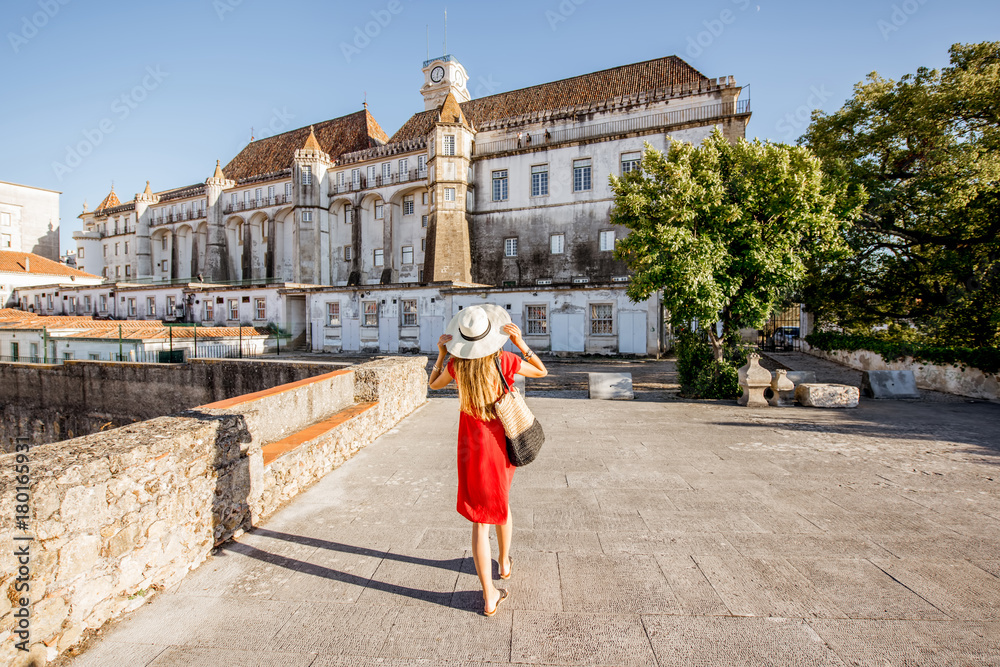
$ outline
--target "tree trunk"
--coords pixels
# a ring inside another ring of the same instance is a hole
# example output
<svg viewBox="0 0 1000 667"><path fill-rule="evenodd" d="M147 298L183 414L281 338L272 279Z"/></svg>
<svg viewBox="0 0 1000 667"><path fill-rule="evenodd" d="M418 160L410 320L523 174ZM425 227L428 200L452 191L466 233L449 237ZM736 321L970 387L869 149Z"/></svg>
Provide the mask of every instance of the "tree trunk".
<svg viewBox="0 0 1000 667"><path fill-rule="evenodd" d="M724 339L717 336L715 324L714 324L708 329L710 345L711 344L715 361L721 364L724 359Z"/></svg>

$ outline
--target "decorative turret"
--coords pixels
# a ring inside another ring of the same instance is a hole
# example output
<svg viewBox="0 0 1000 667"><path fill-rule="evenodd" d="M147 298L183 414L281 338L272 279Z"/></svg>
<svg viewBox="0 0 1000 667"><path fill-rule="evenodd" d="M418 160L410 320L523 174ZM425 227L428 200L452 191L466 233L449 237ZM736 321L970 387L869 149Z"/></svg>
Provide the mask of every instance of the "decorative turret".
<svg viewBox="0 0 1000 667"><path fill-rule="evenodd" d="M97 213L105 209L121 205L121 203L118 197L114 191L114 187L112 183L110 192L97 207L94 212Z"/></svg>
<svg viewBox="0 0 1000 667"><path fill-rule="evenodd" d="M136 277L141 278L153 276L152 265L152 255L150 238L152 221L152 213L149 209L150 205L158 202L158 198L152 191L148 179L144 191L135 195L134 202L136 221L136 262L135 267Z"/></svg>
<svg viewBox="0 0 1000 667"><path fill-rule="evenodd" d="M329 255L319 250L328 245L321 239L322 231L328 229L326 204L328 200L325 174L333 165L330 155L323 151L314 131L314 127L310 126L308 135L301 148L295 151L292 167L295 224L297 231L299 261L296 266L294 278L296 282L315 284L329 283L330 277Z"/></svg>
<svg viewBox="0 0 1000 667"><path fill-rule="evenodd" d="M235 181L226 179L218 159L213 176L206 180L206 195L207 205L206 212L208 231L208 236L205 252L205 263L203 276L210 280L224 281L229 279L229 266L225 235L225 225L222 194L225 189L235 187Z"/></svg>

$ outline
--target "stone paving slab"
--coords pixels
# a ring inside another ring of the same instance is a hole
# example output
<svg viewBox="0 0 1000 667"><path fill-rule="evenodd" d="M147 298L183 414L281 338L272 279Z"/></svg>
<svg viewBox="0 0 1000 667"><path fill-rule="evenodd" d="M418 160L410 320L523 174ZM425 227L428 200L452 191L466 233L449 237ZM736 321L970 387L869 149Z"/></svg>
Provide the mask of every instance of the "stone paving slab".
<svg viewBox="0 0 1000 667"><path fill-rule="evenodd" d="M492 619L481 617L481 592L471 559L469 524L454 511L457 398L436 398L251 532L224 546L183 581L101 633L72 664L76 666L213 664L282 665L651 665L1000 665L1000 561L997 550L1000 507L1000 405L864 401L850 413L805 409L745 410L730 402L647 401L640 391L635 402L594 401L529 394L528 402L544 425L549 439L538 461L516 473L511 498L514 526L514 577L497 583L513 595Z"/></svg>

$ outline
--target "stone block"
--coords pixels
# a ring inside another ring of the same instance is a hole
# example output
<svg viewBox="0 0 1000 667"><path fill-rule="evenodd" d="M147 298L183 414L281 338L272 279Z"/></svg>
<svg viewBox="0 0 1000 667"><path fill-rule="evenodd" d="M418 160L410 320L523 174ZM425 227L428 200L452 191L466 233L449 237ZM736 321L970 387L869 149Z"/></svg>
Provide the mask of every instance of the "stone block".
<svg viewBox="0 0 1000 667"><path fill-rule="evenodd" d="M863 372L862 381L862 390L865 396L878 399L911 399L920 398L920 394L916 384L913 370L872 370Z"/></svg>
<svg viewBox="0 0 1000 667"><path fill-rule="evenodd" d="M631 373L600 373L590 372L589 377L589 398L607 400L633 400L634 396Z"/></svg>
<svg viewBox="0 0 1000 667"><path fill-rule="evenodd" d="M815 383L804 383L797 386L795 392L796 399L801 405L809 407L834 408L853 408L858 406L860 395L859 388L847 385Z"/></svg>
<svg viewBox="0 0 1000 667"><path fill-rule="evenodd" d="M816 375L814 371L793 371L791 370L786 372L786 377L793 382L795 386L805 383L816 383L817 381Z"/></svg>

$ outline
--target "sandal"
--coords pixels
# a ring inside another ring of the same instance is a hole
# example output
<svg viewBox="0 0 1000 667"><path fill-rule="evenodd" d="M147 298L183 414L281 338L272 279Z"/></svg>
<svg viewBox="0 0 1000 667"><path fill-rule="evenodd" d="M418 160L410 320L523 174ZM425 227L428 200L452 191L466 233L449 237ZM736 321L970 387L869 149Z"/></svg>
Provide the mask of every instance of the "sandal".
<svg viewBox="0 0 1000 667"><path fill-rule="evenodd" d="M498 570L499 577L503 580L509 580L512 574L512 567L513 563L512 558L509 557L510 566L507 574L505 575Z"/></svg>
<svg viewBox="0 0 1000 667"><path fill-rule="evenodd" d="M483 615L490 617L495 615L501 603L508 598L510 592L506 589L496 589L500 592L500 596L496 603L494 608L492 612L483 611Z"/></svg>

